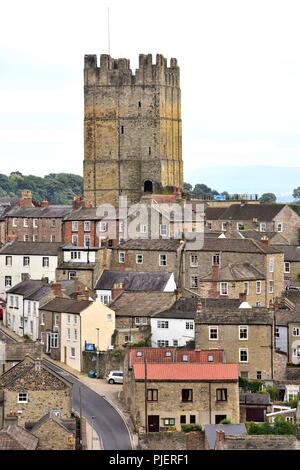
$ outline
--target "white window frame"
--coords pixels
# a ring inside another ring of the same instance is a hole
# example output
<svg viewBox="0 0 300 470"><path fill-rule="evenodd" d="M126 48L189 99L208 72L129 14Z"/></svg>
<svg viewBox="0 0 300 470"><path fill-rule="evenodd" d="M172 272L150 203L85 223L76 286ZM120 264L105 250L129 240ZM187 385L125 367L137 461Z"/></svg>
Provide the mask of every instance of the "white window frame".
<svg viewBox="0 0 300 470"><path fill-rule="evenodd" d="M72 232L78 232L78 221L72 221Z"/></svg>
<svg viewBox="0 0 300 470"><path fill-rule="evenodd" d="M35 218L33 220L33 226L34 228L38 228L38 220L39 219Z"/></svg>
<svg viewBox="0 0 300 470"><path fill-rule="evenodd" d="M74 246L78 246L78 235L76 234L72 234L72 245Z"/></svg>
<svg viewBox="0 0 300 470"><path fill-rule="evenodd" d="M28 242L29 240L29 235L27 234L25 234L23 238L24 243L25 242Z"/></svg>
<svg viewBox="0 0 300 470"><path fill-rule="evenodd" d="M75 347L71 347L70 350L70 357L71 359L75 359L76 357L76 349ZM72 354L73 353L75 354Z"/></svg>
<svg viewBox="0 0 300 470"><path fill-rule="evenodd" d="M119 252L119 262L120 264L124 264L125 263L125 259L126 257L125 252Z"/></svg>
<svg viewBox="0 0 300 470"><path fill-rule="evenodd" d="M222 222L222 226L221 230L224 232L225 231L227 231L227 222Z"/></svg>
<svg viewBox="0 0 300 470"><path fill-rule="evenodd" d="M74 328L74 341L78 341L78 329L76 328Z"/></svg>
<svg viewBox="0 0 300 470"><path fill-rule="evenodd" d="M282 233L283 231L283 224L284 223L280 222L276 224L276 230L277 232Z"/></svg>
<svg viewBox="0 0 300 470"><path fill-rule="evenodd" d="M215 253L212 257L212 266L219 266L220 268L221 262L221 258L220 253Z"/></svg>
<svg viewBox="0 0 300 470"><path fill-rule="evenodd" d="M13 227L17 227L18 225L17 221L19 220L17 218L13 218L12 221L12 225Z"/></svg>
<svg viewBox="0 0 300 470"><path fill-rule="evenodd" d="M284 264L284 273L290 273L291 271L291 263L289 261L285 261Z"/></svg>
<svg viewBox="0 0 300 470"><path fill-rule="evenodd" d="M23 256L23 266L26 267L30 266L30 256ZM26 263L25 261L26 259Z"/></svg>
<svg viewBox="0 0 300 470"><path fill-rule="evenodd" d="M260 223L260 232L265 233L267 230L267 224L263 222L264 223Z"/></svg>
<svg viewBox="0 0 300 470"><path fill-rule="evenodd" d="M169 347L169 340L157 340L157 347Z"/></svg>
<svg viewBox="0 0 300 470"><path fill-rule="evenodd" d="M269 261L269 272L272 273L274 272L274 258L270 258Z"/></svg>
<svg viewBox="0 0 300 470"><path fill-rule="evenodd" d="M220 295L223 296L228 296L229 294L229 283L227 282L220 282ZM225 287L226 293L223 292L223 287Z"/></svg>
<svg viewBox="0 0 300 470"><path fill-rule="evenodd" d="M99 225L99 232L103 232L102 233L107 231L107 222L100 222Z"/></svg>
<svg viewBox="0 0 300 470"><path fill-rule="evenodd" d="M192 275L190 278L190 288L198 288L198 276L196 275Z"/></svg>
<svg viewBox="0 0 300 470"><path fill-rule="evenodd" d="M143 264L144 259L143 254L136 254L136 264Z"/></svg>
<svg viewBox="0 0 300 470"><path fill-rule="evenodd" d="M261 280L257 280L259 281L256 281L256 294L259 295L262 293L262 284Z"/></svg>
<svg viewBox="0 0 300 470"><path fill-rule="evenodd" d="M146 224L141 224L140 227L140 233L145 234L147 234L148 230L148 228Z"/></svg>
<svg viewBox="0 0 300 470"><path fill-rule="evenodd" d="M50 240L51 242L55 242L55 235L53 234L51 234Z"/></svg>
<svg viewBox="0 0 300 470"><path fill-rule="evenodd" d="M50 349L58 349L59 347L59 334L57 333L51 332L50 335Z"/></svg>
<svg viewBox="0 0 300 470"><path fill-rule="evenodd" d="M292 336L300 336L300 328L298 327L293 327L292 332Z"/></svg>
<svg viewBox="0 0 300 470"><path fill-rule="evenodd" d="M12 257L11 255L7 255L5 258L5 266L7 266L11 267L12 265ZM10 262L7 261L10 260Z"/></svg>
<svg viewBox="0 0 300 470"><path fill-rule="evenodd" d="M249 330L247 325L239 325L239 340L242 341L247 341L249 338ZM246 337L242 337L242 332L245 332L246 330Z"/></svg>
<svg viewBox="0 0 300 470"><path fill-rule="evenodd" d="M160 235L163 237L168 237L169 233L168 235L168 224L160 224Z"/></svg>
<svg viewBox="0 0 300 470"><path fill-rule="evenodd" d="M218 326L209 326L209 341L218 341L219 339L219 330ZM216 337L212 337L212 332L215 331L216 331Z"/></svg>
<svg viewBox="0 0 300 470"><path fill-rule="evenodd" d="M239 348L239 363L248 363L249 361L249 355L248 348ZM245 351L247 356L247 360L243 360L241 359L241 355L243 351Z"/></svg>
<svg viewBox="0 0 300 470"><path fill-rule="evenodd" d="M191 321L186 321L186 324L185 329L188 330L194 330L194 323Z"/></svg>
<svg viewBox="0 0 300 470"><path fill-rule="evenodd" d="M167 254L159 254L159 266L164 267L162 266L166 267L167 265Z"/></svg>
<svg viewBox="0 0 300 470"><path fill-rule="evenodd" d="M71 260L75 260L79 259L77 260L81 259L81 252L79 251L74 251L76 250L70 252L70 254Z"/></svg>
<svg viewBox="0 0 300 470"><path fill-rule="evenodd" d="M274 280L270 280L269 283L269 294L274 294L274 286L275 288L274 284Z"/></svg>
<svg viewBox="0 0 300 470"><path fill-rule="evenodd" d="M12 287L12 276L5 276L5 287Z"/></svg>
<svg viewBox="0 0 300 470"><path fill-rule="evenodd" d="M300 345L298 345L294 348L292 348L293 352L292 356L298 358L300 358Z"/></svg>
<svg viewBox="0 0 300 470"><path fill-rule="evenodd" d="M20 403L28 403L28 393L26 392L19 392L18 395L17 402ZM25 399L23 399L24 396ZM22 395L22 399L21 398Z"/></svg>
<svg viewBox="0 0 300 470"><path fill-rule="evenodd" d="M90 247L90 241L91 239L90 234L85 234L84 237L84 247L86 248ZM88 244L87 242L88 239Z"/></svg>
<svg viewBox="0 0 300 470"><path fill-rule="evenodd" d="M237 225L237 231L244 231L245 229L244 223L238 222Z"/></svg>
<svg viewBox="0 0 300 470"><path fill-rule="evenodd" d="M68 274L68 280L72 280L76 279L77 273L76 275L76 271L69 271Z"/></svg>
<svg viewBox="0 0 300 470"><path fill-rule="evenodd" d="M123 221L119 221L119 233L123 233L124 231L124 222Z"/></svg>
<svg viewBox="0 0 300 470"><path fill-rule="evenodd" d="M109 304L111 300L111 296L108 294L101 294L100 296L100 300L102 304L107 305Z"/></svg>
<svg viewBox="0 0 300 470"><path fill-rule="evenodd" d="M42 256L42 267L49 267L50 261L50 260L48 256L44 256L43 258Z"/></svg>
<svg viewBox="0 0 300 470"><path fill-rule="evenodd" d="M29 228L27 227L29 227L28 222L28 218L24 218L23 221L23 227Z"/></svg>
<svg viewBox="0 0 300 470"><path fill-rule="evenodd" d="M38 235L37 234L33 234L33 242L37 242L38 240Z"/></svg>
<svg viewBox="0 0 300 470"><path fill-rule="evenodd" d="M280 338L280 328L279 327L275 327L275 338Z"/></svg>
<svg viewBox="0 0 300 470"><path fill-rule="evenodd" d="M84 221L84 232L90 232L91 230L91 222L89 221Z"/></svg>
<svg viewBox="0 0 300 470"><path fill-rule="evenodd" d="M157 328L160 329L169 329L169 321L167 320L157 320Z"/></svg>
<svg viewBox="0 0 300 470"><path fill-rule="evenodd" d="M71 339L71 329L69 328L67 328L67 341L70 341Z"/></svg>

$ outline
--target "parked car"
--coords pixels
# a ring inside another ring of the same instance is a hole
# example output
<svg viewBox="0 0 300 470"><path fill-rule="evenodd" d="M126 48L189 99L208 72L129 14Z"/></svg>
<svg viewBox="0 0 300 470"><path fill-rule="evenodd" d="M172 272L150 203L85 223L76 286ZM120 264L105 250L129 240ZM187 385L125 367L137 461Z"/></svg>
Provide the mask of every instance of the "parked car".
<svg viewBox="0 0 300 470"><path fill-rule="evenodd" d="M111 371L108 376L107 378L107 382L111 384L116 384L114 383L123 384L123 371Z"/></svg>
<svg viewBox="0 0 300 470"><path fill-rule="evenodd" d="M300 287L298 286L289 286L289 288L287 289L291 290L300 291Z"/></svg>

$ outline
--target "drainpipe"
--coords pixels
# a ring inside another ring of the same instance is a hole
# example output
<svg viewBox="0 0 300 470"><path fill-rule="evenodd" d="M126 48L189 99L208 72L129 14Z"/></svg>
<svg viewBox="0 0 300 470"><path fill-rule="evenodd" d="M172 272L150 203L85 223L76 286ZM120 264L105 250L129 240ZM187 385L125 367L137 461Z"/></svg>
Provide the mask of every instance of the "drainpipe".
<svg viewBox="0 0 300 470"><path fill-rule="evenodd" d="M211 405L211 382L209 382L209 424L213 424L210 422L212 421L211 416L211 410L212 412Z"/></svg>

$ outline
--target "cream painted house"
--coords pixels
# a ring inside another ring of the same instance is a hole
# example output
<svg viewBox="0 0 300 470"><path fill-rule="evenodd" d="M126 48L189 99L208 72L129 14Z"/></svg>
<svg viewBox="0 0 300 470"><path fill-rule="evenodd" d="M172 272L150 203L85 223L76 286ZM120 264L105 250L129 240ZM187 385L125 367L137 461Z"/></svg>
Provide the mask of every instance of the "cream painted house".
<svg viewBox="0 0 300 470"><path fill-rule="evenodd" d="M103 304L98 298L95 302L74 302L66 311L61 312L60 337L60 360L78 371L82 371L82 352L86 350L86 344L91 344L100 351L106 351L112 346L112 338L115 328L115 312Z"/></svg>

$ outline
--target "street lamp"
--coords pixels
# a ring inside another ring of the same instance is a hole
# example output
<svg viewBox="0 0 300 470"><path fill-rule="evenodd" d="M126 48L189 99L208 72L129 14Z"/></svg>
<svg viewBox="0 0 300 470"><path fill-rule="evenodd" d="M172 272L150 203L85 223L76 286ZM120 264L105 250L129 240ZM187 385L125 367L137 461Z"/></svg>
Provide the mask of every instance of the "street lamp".
<svg viewBox="0 0 300 470"><path fill-rule="evenodd" d="M100 328L96 328L97 332L97 343L96 360L96 370L97 378L98 380L100 375L99 370L99 357L100 353L99 348L99 332Z"/></svg>

